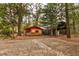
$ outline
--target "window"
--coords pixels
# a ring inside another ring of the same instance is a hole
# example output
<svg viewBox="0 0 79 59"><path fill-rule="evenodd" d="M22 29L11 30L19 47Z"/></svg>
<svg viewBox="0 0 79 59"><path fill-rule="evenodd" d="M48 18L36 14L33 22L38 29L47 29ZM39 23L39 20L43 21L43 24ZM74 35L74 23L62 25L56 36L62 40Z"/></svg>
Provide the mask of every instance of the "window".
<svg viewBox="0 0 79 59"><path fill-rule="evenodd" d="M39 31L38 30L34 31L38 33Z"/></svg>

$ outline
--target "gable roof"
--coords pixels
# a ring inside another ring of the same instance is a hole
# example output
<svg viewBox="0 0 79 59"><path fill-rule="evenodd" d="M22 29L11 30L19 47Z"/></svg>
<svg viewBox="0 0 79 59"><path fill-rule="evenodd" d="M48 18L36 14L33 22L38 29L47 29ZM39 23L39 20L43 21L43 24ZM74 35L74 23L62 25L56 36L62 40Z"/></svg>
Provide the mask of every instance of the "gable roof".
<svg viewBox="0 0 79 59"><path fill-rule="evenodd" d="M33 26L28 29L38 29L43 30L43 28L38 26Z"/></svg>
<svg viewBox="0 0 79 59"><path fill-rule="evenodd" d="M38 26L32 26L28 28L25 28L26 31L30 31L32 29L38 29L43 30L45 28Z"/></svg>

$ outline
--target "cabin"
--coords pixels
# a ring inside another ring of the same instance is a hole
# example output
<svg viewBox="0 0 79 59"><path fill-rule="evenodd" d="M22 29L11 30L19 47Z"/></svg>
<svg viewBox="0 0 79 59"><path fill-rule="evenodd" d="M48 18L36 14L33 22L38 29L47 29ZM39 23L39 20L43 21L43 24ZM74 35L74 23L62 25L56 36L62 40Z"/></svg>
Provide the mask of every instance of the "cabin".
<svg viewBox="0 0 79 59"><path fill-rule="evenodd" d="M35 35L33 36L37 35L35 36L41 35L44 33L42 32L44 28L42 27L36 26L32 26L28 28L25 28L25 35Z"/></svg>

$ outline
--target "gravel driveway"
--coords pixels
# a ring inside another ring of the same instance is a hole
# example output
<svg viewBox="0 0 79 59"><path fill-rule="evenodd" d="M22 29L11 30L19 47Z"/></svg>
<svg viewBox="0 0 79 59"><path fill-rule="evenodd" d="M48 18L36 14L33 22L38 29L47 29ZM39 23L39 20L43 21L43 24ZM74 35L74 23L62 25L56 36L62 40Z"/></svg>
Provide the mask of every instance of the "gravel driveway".
<svg viewBox="0 0 79 59"><path fill-rule="evenodd" d="M52 40L46 39L30 39L26 40L0 40L0 55L2 56L6 55L4 56L56 56L71 55L79 55L79 45L73 45L62 42L57 40L51 39Z"/></svg>

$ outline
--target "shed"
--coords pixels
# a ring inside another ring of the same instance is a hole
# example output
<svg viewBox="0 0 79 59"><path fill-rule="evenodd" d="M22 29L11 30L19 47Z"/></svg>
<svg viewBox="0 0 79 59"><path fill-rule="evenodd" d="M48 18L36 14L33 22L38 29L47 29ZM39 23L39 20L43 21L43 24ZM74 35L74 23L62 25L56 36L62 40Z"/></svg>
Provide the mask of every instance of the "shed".
<svg viewBox="0 0 79 59"><path fill-rule="evenodd" d="M45 28L37 26L33 26L25 29L25 34L28 35L42 35L42 33L43 35L42 30Z"/></svg>

